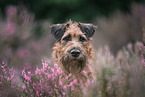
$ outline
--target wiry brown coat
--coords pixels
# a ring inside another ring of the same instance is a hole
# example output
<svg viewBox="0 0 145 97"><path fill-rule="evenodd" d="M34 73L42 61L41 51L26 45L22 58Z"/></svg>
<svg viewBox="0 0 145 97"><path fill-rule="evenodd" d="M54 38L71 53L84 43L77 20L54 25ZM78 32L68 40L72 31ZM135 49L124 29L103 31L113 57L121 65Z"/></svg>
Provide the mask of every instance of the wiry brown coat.
<svg viewBox="0 0 145 97"><path fill-rule="evenodd" d="M91 41L91 37L92 37L95 31L95 26L94 26L91 24L78 23L70 21L71 22L69 22L65 24L58 24L52 25L51 29L52 35L53 33L55 37L57 41L57 42L53 48L53 51L52 56L54 60L54 64L58 64L58 65L61 69L63 72L62 77L62 81L65 75L67 75L72 74L74 78L76 78L79 84L80 80L81 81L84 83L88 81L86 80L91 80L93 77L93 72L91 69L91 65L93 64L94 54L94 50L92 45L90 41ZM70 51L74 49L76 49L80 51L81 52L79 56L80 57L75 58L71 56Z"/></svg>

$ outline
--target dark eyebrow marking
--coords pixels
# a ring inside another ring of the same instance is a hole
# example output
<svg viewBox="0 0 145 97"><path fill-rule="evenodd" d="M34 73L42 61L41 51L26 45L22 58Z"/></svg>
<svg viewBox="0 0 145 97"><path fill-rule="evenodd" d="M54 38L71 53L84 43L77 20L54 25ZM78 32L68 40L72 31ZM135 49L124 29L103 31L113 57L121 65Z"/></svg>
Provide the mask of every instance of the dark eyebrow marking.
<svg viewBox="0 0 145 97"><path fill-rule="evenodd" d="M61 40L64 40L66 42L71 41L71 35L70 34L66 36Z"/></svg>
<svg viewBox="0 0 145 97"><path fill-rule="evenodd" d="M88 40L84 39L86 38L80 35L79 41L84 42Z"/></svg>

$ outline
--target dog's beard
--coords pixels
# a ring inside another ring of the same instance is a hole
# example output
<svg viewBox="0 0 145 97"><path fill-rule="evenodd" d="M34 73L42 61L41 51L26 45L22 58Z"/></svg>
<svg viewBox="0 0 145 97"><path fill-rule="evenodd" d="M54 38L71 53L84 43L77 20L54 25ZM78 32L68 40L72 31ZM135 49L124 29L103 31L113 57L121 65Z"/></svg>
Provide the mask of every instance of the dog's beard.
<svg viewBox="0 0 145 97"><path fill-rule="evenodd" d="M70 73L75 74L80 73L86 65L86 58L87 57L83 56L79 58L77 58L75 59L68 55L67 56L63 56L60 60L62 64L64 67L64 69Z"/></svg>

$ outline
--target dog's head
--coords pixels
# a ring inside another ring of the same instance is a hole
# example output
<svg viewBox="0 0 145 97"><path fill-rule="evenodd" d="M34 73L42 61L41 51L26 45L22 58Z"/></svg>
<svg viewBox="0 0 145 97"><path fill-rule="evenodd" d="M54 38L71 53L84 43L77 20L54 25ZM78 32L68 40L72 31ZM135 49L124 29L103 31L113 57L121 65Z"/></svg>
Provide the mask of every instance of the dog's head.
<svg viewBox="0 0 145 97"><path fill-rule="evenodd" d="M92 56L92 47L90 41L91 38L95 32L95 26L91 24L79 23L74 22L76 23L68 22L70 23L62 24L58 24L52 25L51 29L51 33L53 34L57 41L56 46L58 47L54 49L58 51L57 53L58 59L67 71L71 73L77 73L81 72L81 71L87 64L88 58L91 58Z"/></svg>

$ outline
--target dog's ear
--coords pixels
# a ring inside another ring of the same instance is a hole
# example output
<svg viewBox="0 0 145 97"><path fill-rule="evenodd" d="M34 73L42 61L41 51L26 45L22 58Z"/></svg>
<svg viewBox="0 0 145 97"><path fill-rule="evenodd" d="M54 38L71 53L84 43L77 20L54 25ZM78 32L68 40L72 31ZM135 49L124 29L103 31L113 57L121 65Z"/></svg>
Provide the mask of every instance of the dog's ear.
<svg viewBox="0 0 145 97"><path fill-rule="evenodd" d="M60 41L61 37L64 35L66 28L67 25L65 24L55 24L51 26L51 33L53 34L57 41Z"/></svg>
<svg viewBox="0 0 145 97"><path fill-rule="evenodd" d="M92 24L79 23L79 26L83 33L85 33L86 36L89 41L90 36L91 38L95 32L95 30L97 27Z"/></svg>

